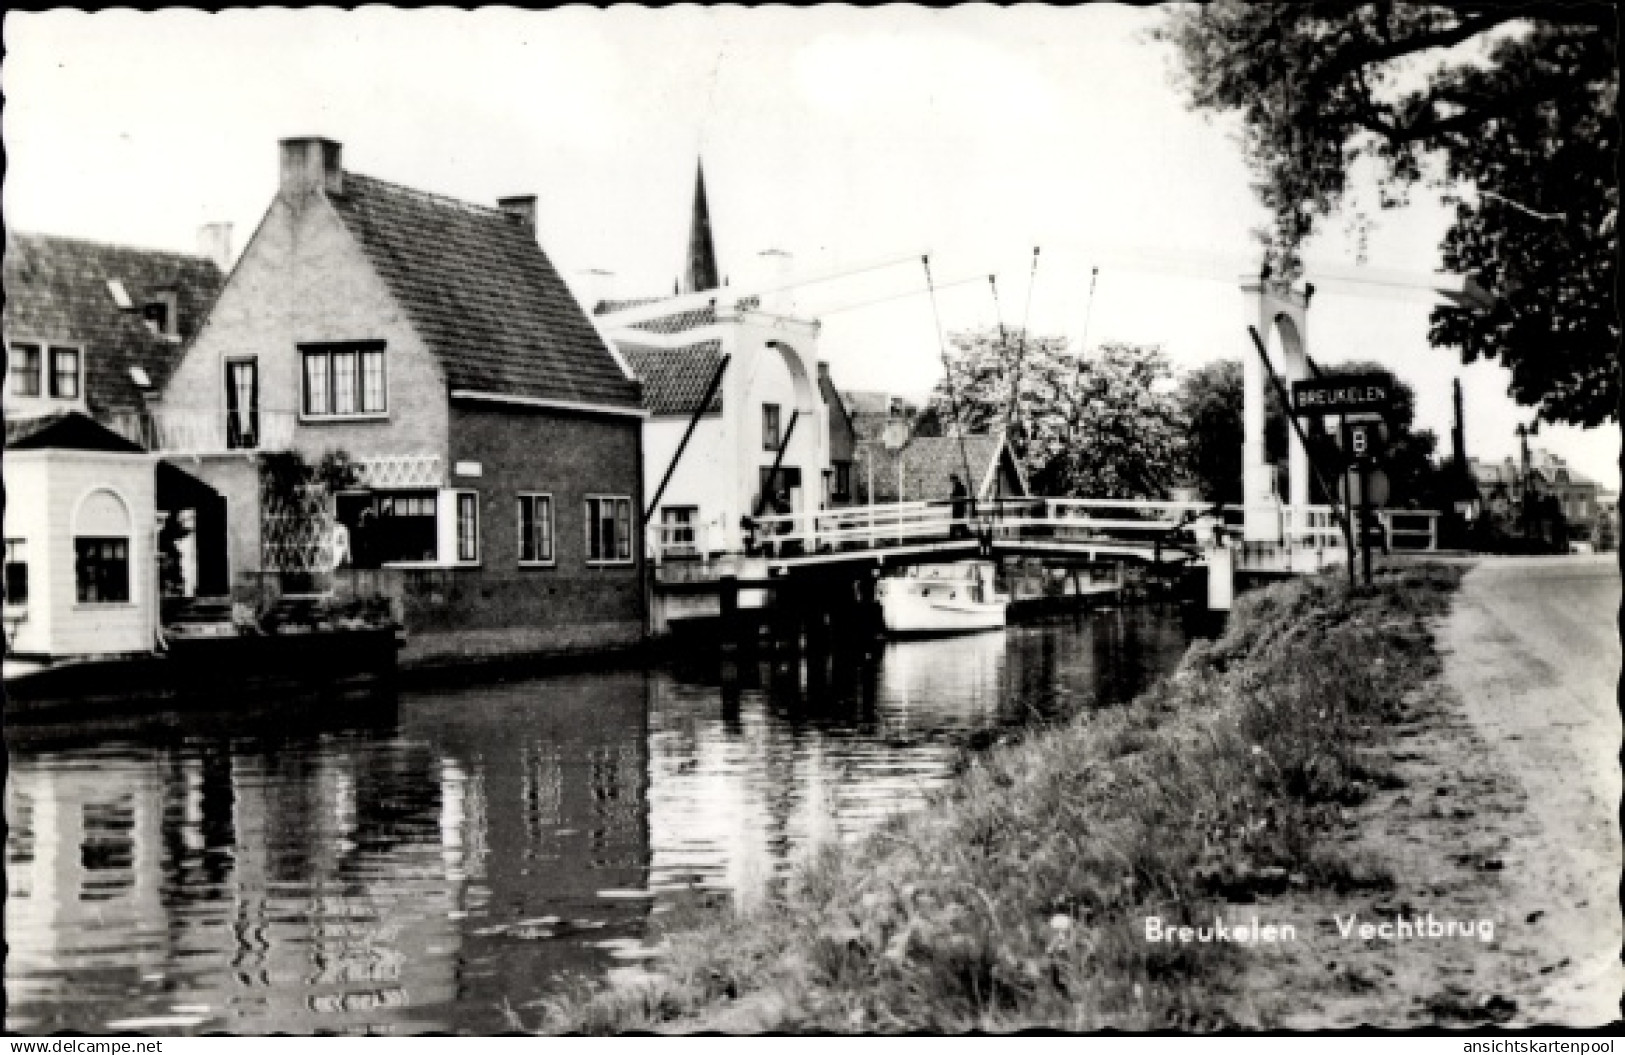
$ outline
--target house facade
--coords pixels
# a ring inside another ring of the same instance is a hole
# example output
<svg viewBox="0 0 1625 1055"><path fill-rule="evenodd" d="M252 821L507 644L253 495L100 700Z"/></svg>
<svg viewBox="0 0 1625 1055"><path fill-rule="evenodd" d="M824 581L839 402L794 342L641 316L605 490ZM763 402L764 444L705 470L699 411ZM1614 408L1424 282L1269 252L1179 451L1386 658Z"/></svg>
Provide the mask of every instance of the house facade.
<svg viewBox="0 0 1625 1055"><path fill-rule="evenodd" d="M599 302L595 319L642 383L648 420L644 431L644 482L652 504L648 545L652 553L676 557L739 551L747 534L746 520L776 513L807 514L830 506L837 475L831 463L831 412L821 379L826 372L817 359L818 322L797 316L787 292L740 296L720 286L702 172L697 180L685 274L674 297Z"/></svg>
<svg viewBox="0 0 1625 1055"><path fill-rule="evenodd" d="M1531 449L1527 472L1510 455L1498 463L1470 458L1469 466L1479 493L1481 508L1506 521L1519 521L1526 494L1545 500L1546 507L1561 513L1570 542L1590 542L1595 534L1599 516L1604 515L1599 484L1572 468L1560 457L1540 448Z"/></svg>
<svg viewBox="0 0 1625 1055"><path fill-rule="evenodd" d="M964 481L967 493L979 502L1026 497L1029 493L1025 475L1002 434L970 434L963 437L908 435L903 429L894 427L892 436L859 444L853 469L855 500L860 505L924 501L947 501L952 497L954 476Z"/></svg>
<svg viewBox="0 0 1625 1055"><path fill-rule="evenodd" d="M643 636L645 606L641 582L642 410L637 380L577 304L537 241L534 197L505 198L491 209L345 171L339 142L302 137L280 143L279 189L199 334L170 378L159 419L169 449L226 498L231 589L237 600L262 605L274 592L370 589L391 597L408 631L405 662L494 654L549 653L632 644Z"/></svg>
<svg viewBox="0 0 1625 1055"><path fill-rule="evenodd" d="M8 233L4 266L6 367L4 381L6 511L4 627L8 658L34 662L149 653L157 646L161 575L160 530L176 474L163 471L153 453L161 388L220 288L229 247L229 226L210 225L200 239L215 255L174 253L38 234Z"/></svg>

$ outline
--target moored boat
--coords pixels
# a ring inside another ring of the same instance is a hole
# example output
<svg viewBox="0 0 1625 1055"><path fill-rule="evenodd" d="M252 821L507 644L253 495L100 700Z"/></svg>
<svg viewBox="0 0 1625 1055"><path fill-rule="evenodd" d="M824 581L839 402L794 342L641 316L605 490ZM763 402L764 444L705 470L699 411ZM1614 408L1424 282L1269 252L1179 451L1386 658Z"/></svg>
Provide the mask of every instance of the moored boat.
<svg viewBox="0 0 1625 1055"><path fill-rule="evenodd" d="M879 581L876 593L886 631L891 634L943 634L981 631L1001 628L1005 625L1008 597L995 590L995 568L989 561L914 566Z"/></svg>

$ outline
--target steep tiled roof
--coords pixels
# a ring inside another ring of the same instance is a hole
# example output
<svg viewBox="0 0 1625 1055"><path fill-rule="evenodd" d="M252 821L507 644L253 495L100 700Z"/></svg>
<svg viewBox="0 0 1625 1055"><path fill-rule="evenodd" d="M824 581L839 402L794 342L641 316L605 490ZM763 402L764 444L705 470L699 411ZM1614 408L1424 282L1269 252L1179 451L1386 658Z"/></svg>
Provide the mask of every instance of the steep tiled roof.
<svg viewBox="0 0 1625 1055"><path fill-rule="evenodd" d="M618 341L618 349L642 383L644 407L653 415L693 415L722 360L719 340L712 339L679 349L657 349ZM720 413L724 407L720 385L705 410L709 414Z"/></svg>
<svg viewBox="0 0 1625 1055"><path fill-rule="evenodd" d="M130 367L144 369L155 391L162 387L186 342L198 331L225 278L213 262L204 257L46 235L9 233L6 240L4 264L4 328L7 339L37 339L75 344L85 347L86 402L93 414L138 410L142 404L141 390L131 378ZM164 289L176 292L178 339L165 339L152 332L142 319L141 308ZM121 285L133 307L121 310L108 283L115 281Z"/></svg>
<svg viewBox="0 0 1625 1055"><path fill-rule="evenodd" d="M342 193L329 196L331 202L425 340L440 358L451 388L587 404L636 408L640 400L636 382L625 375L527 227L508 214L345 172Z"/></svg>
<svg viewBox="0 0 1625 1055"><path fill-rule="evenodd" d="M986 434L964 436L963 454L959 439L952 437L915 437L899 450L893 451L880 444L862 444L857 451L853 468L854 485L868 486L869 464L872 460L874 492L868 501L881 503L898 501L898 464L902 465L903 501L944 500L951 496L951 475L965 476L965 464L968 459L973 479L966 480L967 488L980 497L991 497L993 489L992 467L1003 446L999 436Z"/></svg>

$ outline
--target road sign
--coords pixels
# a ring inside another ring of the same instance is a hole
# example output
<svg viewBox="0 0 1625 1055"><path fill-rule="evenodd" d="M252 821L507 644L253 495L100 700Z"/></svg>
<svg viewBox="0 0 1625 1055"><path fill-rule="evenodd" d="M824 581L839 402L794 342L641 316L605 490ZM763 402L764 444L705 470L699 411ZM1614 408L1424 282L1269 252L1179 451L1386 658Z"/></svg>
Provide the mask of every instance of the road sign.
<svg viewBox="0 0 1625 1055"><path fill-rule="evenodd" d="M1381 458L1385 445L1385 429L1381 422L1374 421L1345 422L1343 448L1349 457L1356 460Z"/></svg>
<svg viewBox="0 0 1625 1055"><path fill-rule="evenodd" d="M1371 413L1385 413L1390 406L1392 395L1392 381L1387 375L1373 373L1320 379L1293 381L1292 388L1294 413L1300 415L1317 415Z"/></svg>
<svg viewBox="0 0 1625 1055"><path fill-rule="evenodd" d="M1370 507L1379 508L1385 507L1390 497L1390 483L1386 473L1379 469L1369 469L1363 474L1358 471L1352 471L1347 475L1350 503L1353 507L1366 506L1368 498ZM1362 493L1362 476L1365 480L1364 493Z"/></svg>

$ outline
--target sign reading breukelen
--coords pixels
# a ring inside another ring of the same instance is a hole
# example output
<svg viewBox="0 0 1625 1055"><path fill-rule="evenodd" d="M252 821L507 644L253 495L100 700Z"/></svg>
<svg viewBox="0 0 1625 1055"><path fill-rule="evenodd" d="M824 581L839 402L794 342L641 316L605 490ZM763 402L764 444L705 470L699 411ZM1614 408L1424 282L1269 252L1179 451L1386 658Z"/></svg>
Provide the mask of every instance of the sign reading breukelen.
<svg viewBox="0 0 1625 1055"><path fill-rule="evenodd" d="M1387 412L1391 401L1391 379L1383 374L1372 373L1321 379L1293 381L1292 388L1294 410L1298 415L1373 412Z"/></svg>

